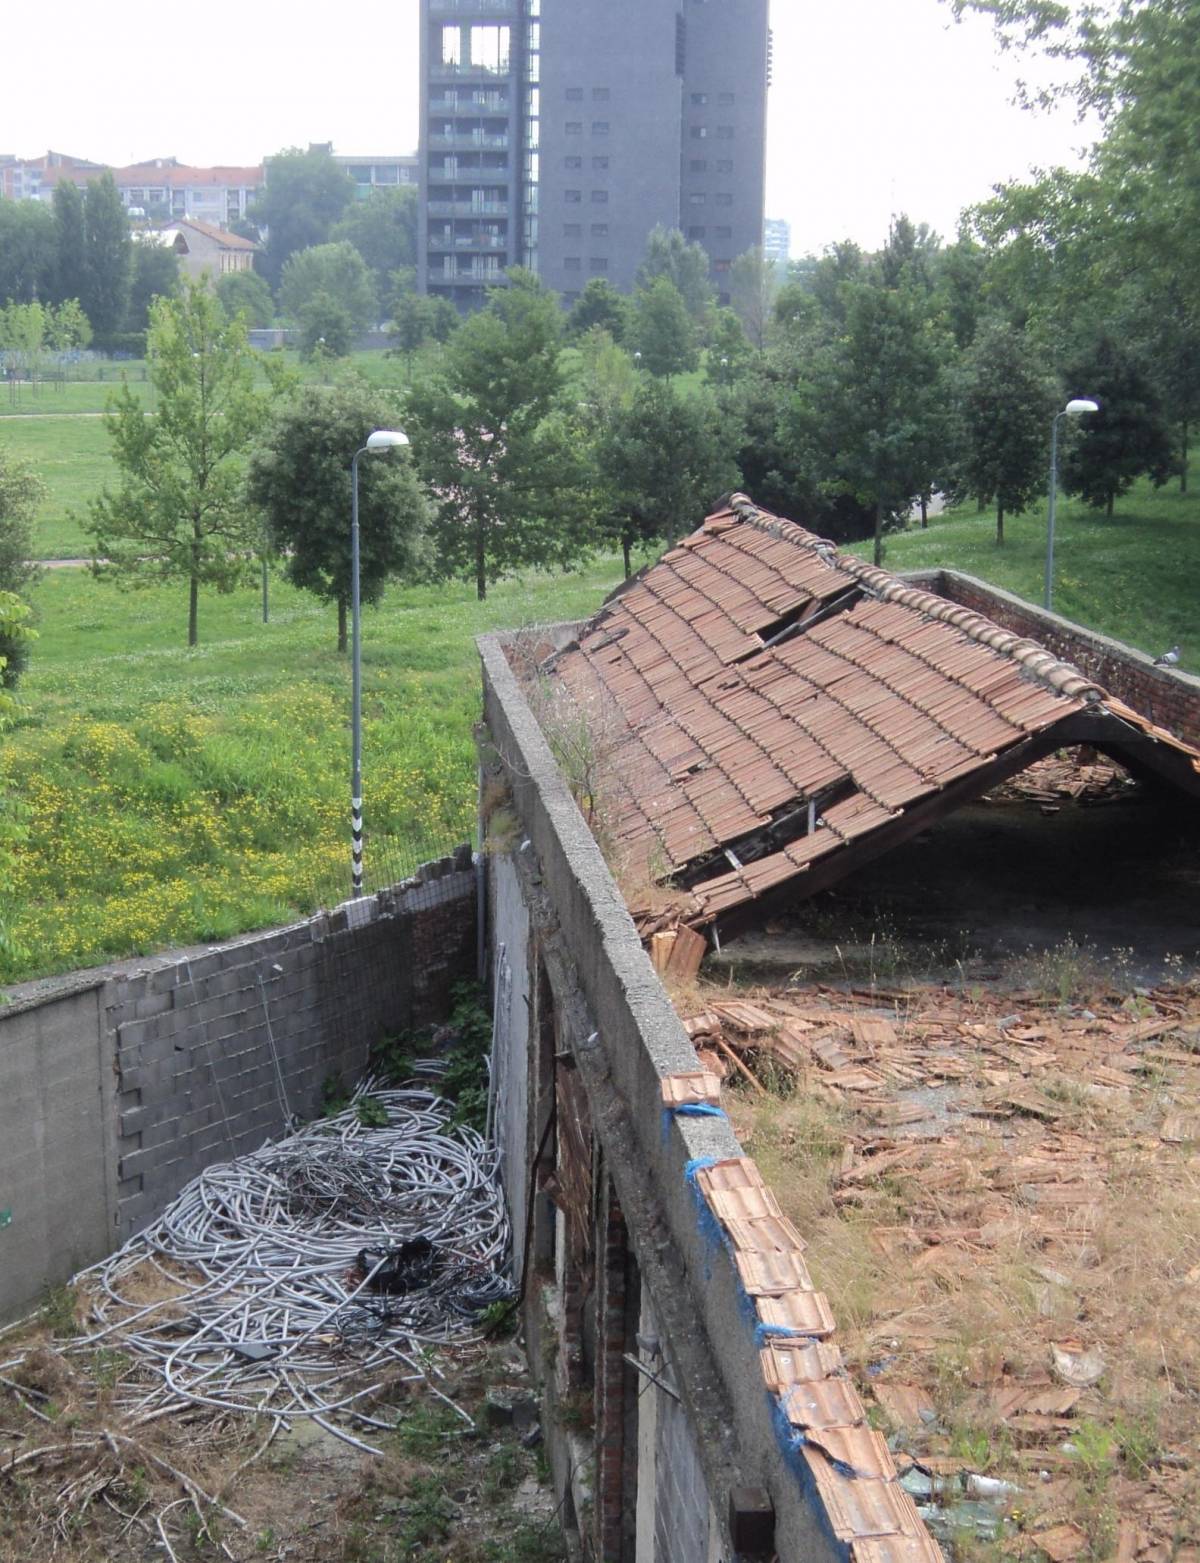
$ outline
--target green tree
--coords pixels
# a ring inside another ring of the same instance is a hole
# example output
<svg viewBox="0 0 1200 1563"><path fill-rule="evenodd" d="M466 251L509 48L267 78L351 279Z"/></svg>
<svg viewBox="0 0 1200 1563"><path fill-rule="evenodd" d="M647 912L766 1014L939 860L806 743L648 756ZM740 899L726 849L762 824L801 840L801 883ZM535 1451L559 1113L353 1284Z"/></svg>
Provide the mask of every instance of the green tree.
<svg viewBox="0 0 1200 1563"><path fill-rule="evenodd" d="M354 182L325 149L311 146L306 152L292 147L267 160L265 185L249 215L255 223L269 230L265 251L260 258L261 269L272 288L278 287L286 261L297 251L325 244L355 195Z"/></svg>
<svg viewBox="0 0 1200 1563"><path fill-rule="evenodd" d="M519 569L571 563L585 551L586 473L576 439L556 405L563 387L560 365L561 313L556 298L530 274L514 267L507 286L490 290L487 307L462 322L435 371L418 380L405 399L405 418L419 470L433 499L432 537L438 569L445 575L474 581L479 600L485 599L488 584Z"/></svg>
<svg viewBox="0 0 1200 1563"><path fill-rule="evenodd" d="M336 303L348 319L352 333L365 329L376 318L378 303L371 274L361 256L351 243L344 241L320 245L296 252L285 263L279 289L280 305L285 314L303 324L306 311L320 298Z"/></svg>
<svg viewBox="0 0 1200 1563"><path fill-rule="evenodd" d="M703 323L715 296L709 275L709 256L700 244L687 241L678 228L669 229L660 224L654 227L648 237L645 254L636 274L635 281L638 288L645 290L661 277L669 280L678 291L692 320L698 325Z"/></svg>
<svg viewBox="0 0 1200 1563"><path fill-rule="evenodd" d="M174 297L178 294L180 279L178 256L171 247L146 239L134 241L132 279L127 317L125 324L128 331L139 332L148 329L150 305L155 297Z"/></svg>
<svg viewBox="0 0 1200 1563"><path fill-rule="evenodd" d="M731 386L745 372L752 350L738 315L730 308L720 307L713 311L709 343L706 355L705 374L710 384L718 386Z"/></svg>
<svg viewBox="0 0 1200 1563"><path fill-rule="evenodd" d="M593 277L588 280L567 316L567 331L574 340L597 326L604 329L614 341L620 343L626 334L629 316L629 305L626 299L605 277Z"/></svg>
<svg viewBox="0 0 1200 1563"><path fill-rule="evenodd" d="M962 436L961 478L964 489L982 504L996 506L996 543L1004 542L1004 516L1025 510L1041 492L1045 477L1049 428L1057 398L1057 389L1038 366L1036 352L1024 334L1003 320L994 320L981 328L965 361L961 386Z"/></svg>
<svg viewBox="0 0 1200 1563"><path fill-rule="evenodd" d="M254 271L236 271L221 276L216 283L216 294L230 320L243 313L248 328L260 328L270 326L275 316L274 303L270 289L263 278Z"/></svg>
<svg viewBox="0 0 1200 1563"><path fill-rule="evenodd" d="M374 429L394 427L399 413L387 394L353 381L333 388L310 386L277 412L254 452L248 472L247 495L264 516L273 548L283 555L285 576L296 586L336 605L338 651L346 651L350 585L351 460ZM364 603L378 602L389 579L411 572L417 560L428 509L410 460L394 451L359 461L360 591Z"/></svg>
<svg viewBox="0 0 1200 1563"><path fill-rule="evenodd" d="M109 337L123 328L128 310L133 271L133 252L128 219L112 176L107 172L97 179L89 180L83 202L84 230L84 264L80 302L97 337Z"/></svg>
<svg viewBox="0 0 1200 1563"><path fill-rule="evenodd" d="M762 248L758 245L733 260L730 276L730 294L732 307L743 327L747 338L755 349L762 351L765 346L775 300L779 291L778 271L774 263L767 259Z"/></svg>
<svg viewBox="0 0 1200 1563"><path fill-rule="evenodd" d="M54 299L58 302L73 298L81 299L85 292L85 227L83 194L71 180L61 180L55 185L52 201L55 255L54 278Z"/></svg>
<svg viewBox="0 0 1200 1563"><path fill-rule="evenodd" d="M69 297L57 306L46 310L46 344L53 350L59 352L88 347L93 335L91 325L77 299Z"/></svg>
<svg viewBox="0 0 1200 1563"><path fill-rule="evenodd" d="M946 402L945 367L949 354L949 341L935 325L922 291L910 285L891 288L869 281L845 284L845 334L830 341L814 359L808 377L792 401L790 436L803 442L816 438L825 455L825 487L844 492L874 511L874 562L882 563L884 518L904 516L913 499L930 491L939 477L938 439L931 431L944 427Z"/></svg>
<svg viewBox="0 0 1200 1563"><path fill-rule="evenodd" d="M1099 403L1100 411L1087 417L1059 463L1065 492L1079 495L1088 504L1112 515L1116 496L1127 491L1138 476L1148 476L1157 487L1165 483L1174 468L1170 434L1158 394L1136 358L1105 334L1066 367L1069 395L1090 397Z"/></svg>
<svg viewBox="0 0 1200 1563"><path fill-rule="evenodd" d="M24 594L41 573L33 561L36 511L45 491L43 483L28 464L14 457L0 447L0 596ZM22 614L20 622L5 623L0 615L0 684L7 688L14 687L27 662L30 642Z"/></svg>
<svg viewBox="0 0 1200 1563"><path fill-rule="evenodd" d="M323 291L319 291L305 300L299 309L298 320L301 330L301 352L304 357L312 359L332 359L346 357L352 349L356 334L355 320L341 299Z"/></svg>
<svg viewBox="0 0 1200 1563"><path fill-rule="evenodd" d="M244 502L243 477L246 454L265 420L266 403L254 389L254 359L240 321L229 322L210 288L189 282L178 299L157 298L151 305L148 355L155 410L147 415L143 402L123 385L106 420L121 484L115 495L107 489L90 506L87 527L93 541L95 573L113 576L122 585L181 580L188 584L188 646L198 643L198 599L202 585L228 592L243 578L260 539Z"/></svg>
<svg viewBox="0 0 1200 1563"><path fill-rule="evenodd" d="M594 456L604 509L603 529L621 542L626 577L630 573L632 547L660 539L671 545L698 526L722 494L738 487L741 476L731 454L729 426L714 400L706 394L684 396L666 382L642 378L630 405L618 408L597 440Z"/></svg>
<svg viewBox="0 0 1200 1563"><path fill-rule="evenodd" d="M366 200L354 200L329 235L333 242L343 241L352 244L371 273L376 295L386 316L390 316L397 294L395 274L411 272L416 265L417 249L418 194L415 186L398 186L389 188L374 187Z"/></svg>
<svg viewBox="0 0 1200 1563"><path fill-rule="evenodd" d="M0 303L9 300L22 304L53 297L57 265L55 220L51 210L41 202L30 200L11 201L0 198Z"/></svg>
<svg viewBox="0 0 1200 1563"><path fill-rule="evenodd" d="M695 370L700 359L695 325L677 288L666 276L659 276L635 293L629 338L643 368L653 375L666 377Z"/></svg>

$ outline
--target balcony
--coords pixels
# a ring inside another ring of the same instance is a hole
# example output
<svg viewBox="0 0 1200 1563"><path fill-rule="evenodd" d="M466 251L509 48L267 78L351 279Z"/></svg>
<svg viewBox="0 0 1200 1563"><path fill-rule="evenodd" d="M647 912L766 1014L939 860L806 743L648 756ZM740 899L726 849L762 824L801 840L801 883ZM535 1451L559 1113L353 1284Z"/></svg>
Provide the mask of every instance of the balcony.
<svg viewBox="0 0 1200 1563"><path fill-rule="evenodd" d="M466 129L449 134L429 135L427 144L431 150L470 150L475 149L498 150L507 150L509 146L509 138L507 134L501 134Z"/></svg>
<svg viewBox="0 0 1200 1563"><path fill-rule="evenodd" d="M455 253L476 252L493 254L505 251L508 246L507 237L482 234L473 235L430 236L428 242L428 251L440 253L451 252Z"/></svg>
<svg viewBox="0 0 1200 1563"><path fill-rule="evenodd" d="M509 210L508 201L428 201L427 206L428 215L432 217L446 217L507 216Z"/></svg>
<svg viewBox="0 0 1200 1563"><path fill-rule="evenodd" d="M463 64L442 61L432 63L429 68L429 79L439 81L493 81L510 76L510 61L502 60L493 68L485 65Z"/></svg>
<svg viewBox="0 0 1200 1563"><path fill-rule="evenodd" d="M509 105L504 95L498 92L478 92L468 98L454 97L430 98L429 109L431 113L453 115L494 113L507 115Z"/></svg>
<svg viewBox="0 0 1200 1563"><path fill-rule="evenodd" d="M432 16L441 14L491 16L507 15L517 20L518 6L511 0L429 0L429 11Z"/></svg>

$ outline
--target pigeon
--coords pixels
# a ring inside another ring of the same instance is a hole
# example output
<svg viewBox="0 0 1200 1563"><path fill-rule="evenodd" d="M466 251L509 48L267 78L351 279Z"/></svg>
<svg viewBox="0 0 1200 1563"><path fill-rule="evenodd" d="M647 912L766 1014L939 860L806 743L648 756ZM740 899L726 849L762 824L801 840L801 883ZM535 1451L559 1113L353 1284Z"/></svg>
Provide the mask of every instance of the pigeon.
<svg viewBox="0 0 1200 1563"><path fill-rule="evenodd" d="M1174 666L1180 659L1180 647L1177 644L1155 659L1154 665L1166 667Z"/></svg>

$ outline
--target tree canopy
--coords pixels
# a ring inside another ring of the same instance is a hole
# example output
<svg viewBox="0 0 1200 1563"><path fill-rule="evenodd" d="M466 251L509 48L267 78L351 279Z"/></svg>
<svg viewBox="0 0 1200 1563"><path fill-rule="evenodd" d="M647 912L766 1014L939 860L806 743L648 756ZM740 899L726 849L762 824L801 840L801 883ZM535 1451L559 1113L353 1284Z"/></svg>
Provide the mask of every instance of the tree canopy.
<svg viewBox="0 0 1200 1563"><path fill-rule="evenodd" d="M306 152L296 148L287 149L267 160L266 182L249 215L269 231L265 251L260 258L263 273L274 288L279 284L285 263L294 252L328 242L333 226L342 218L355 194L354 182L325 149L311 146Z"/></svg>
<svg viewBox="0 0 1200 1563"><path fill-rule="evenodd" d="M273 548L282 555L284 572L293 585L337 606L339 651L346 650L346 617L350 599L351 461L374 429L395 427L400 411L388 394L354 381L331 388L310 386L277 411L256 447L248 472L247 493L265 518ZM409 457L397 449L381 455L363 456L359 462L360 591L363 602L378 602L389 579L413 571L428 510Z"/></svg>

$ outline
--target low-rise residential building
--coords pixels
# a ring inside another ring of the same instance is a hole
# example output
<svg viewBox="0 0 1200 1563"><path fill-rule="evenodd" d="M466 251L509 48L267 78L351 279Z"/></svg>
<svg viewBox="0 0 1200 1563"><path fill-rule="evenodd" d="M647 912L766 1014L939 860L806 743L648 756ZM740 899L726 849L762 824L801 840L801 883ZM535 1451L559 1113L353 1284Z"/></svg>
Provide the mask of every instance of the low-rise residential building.
<svg viewBox="0 0 1200 1563"><path fill-rule="evenodd" d="M111 170L123 202L131 213L143 213L151 221L191 219L223 228L246 217L249 207L263 184L263 165L200 167L181 163L172 157L151 160Z"/></svg>
<svg viewBox="0 0 1200 1563"><path fill-rule="evenodd" d="M180 219L152 233L154 240L173 249L178 257L182 273L193 280L209 277L214 281L227 274L252 270L254 255L258 247L252 242L209 223L190 219Z"/></svg>

